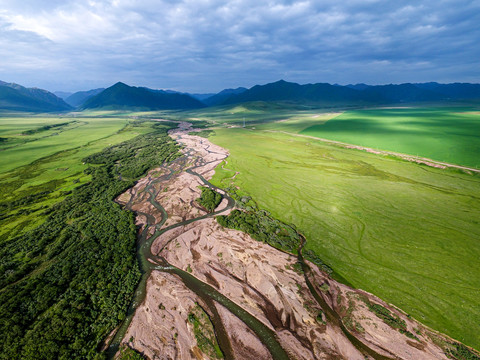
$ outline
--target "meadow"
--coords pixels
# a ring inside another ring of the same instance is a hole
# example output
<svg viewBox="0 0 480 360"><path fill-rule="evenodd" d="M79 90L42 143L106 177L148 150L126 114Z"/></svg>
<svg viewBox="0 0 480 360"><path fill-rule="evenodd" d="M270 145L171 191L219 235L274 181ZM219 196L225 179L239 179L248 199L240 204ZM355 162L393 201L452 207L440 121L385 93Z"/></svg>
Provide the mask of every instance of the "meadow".
<svg viewBox="0 0 480 360"><path fill-rule="evenodd" d="M89 181L91 177L83 172L88 167L81 159L108 146L113 145L150 131L147 127L132 127L127 118L51 117L13 117L0 118L0 138L4 139L0 144L0 211L0 243L12 236L18 235L39 225L45 218L44 211L61 200L74 188Z"/></svg>
<svg viewBox="0 0 480 360"><path fill-rule="evenodd" d="M407 108L348 111L322 124L315 124L300 131L300 134L311 136L379 149L414 155L418 155L440 161L472 167L480 168L480 137L480 113L469 108Z"/></svg>
<svg viewBox="0 0 480 360"><path fill-rule="evenodd" d="M237 105L209 108L177 114L172 112L164 115L169 118L209 121L212 125L231 126L243 126L244 119L247 127L260 130L280 131L336 141L383 150L430 158L434 160L471 167L480 168L480 137L480 113L477 105L442 107L413 107L349 110L342 112L337 109L318 109L289 104L255 102Z"/></svg>
<svg viewBox="0 0 480 360"><path fill-rule="evenodd" d="M230 153L227 162L218 167L212 183L223 188L238 186L242 194L252 196L259 206L271 212L274 217L295 225L307 238L306 248L312 250L341 277L355 287L366 290L399 307L420 321L469 345L480 348L480 299L477 292L480 287L480 271L476 265L480 256L480 176L418 165L389 157L328 145L320 141L262 129L257 123L254 128L215 128L215 135L208 137L211 141L228 149ZM264 125L288 127L289 119L280 123ZM298 132L299 126L292 118L292 125Z"/></svg>

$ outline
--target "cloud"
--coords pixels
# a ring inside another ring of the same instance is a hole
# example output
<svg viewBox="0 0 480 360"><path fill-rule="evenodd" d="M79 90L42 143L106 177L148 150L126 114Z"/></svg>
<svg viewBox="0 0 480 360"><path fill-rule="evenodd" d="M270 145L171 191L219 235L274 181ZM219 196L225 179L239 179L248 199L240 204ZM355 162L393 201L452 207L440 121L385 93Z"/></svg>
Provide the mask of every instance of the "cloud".
<svg viewBox="0 0 480 360"><path fill-rule="evenodd" d="M249 86L282 78L298 82L379 83L414 81L480 81L480 49L477 44L480 34L480 3L476 1L405 1L397 3L377 0L315 1L193 0L88 0L39 2L31 0L21 1L3 0L0 12L0 51L3 55L0 64L0 79L32 86L43 86L53 90L76 90L109 85L120 80L135 85L194 91L214 91L233 86Z"/></svg>

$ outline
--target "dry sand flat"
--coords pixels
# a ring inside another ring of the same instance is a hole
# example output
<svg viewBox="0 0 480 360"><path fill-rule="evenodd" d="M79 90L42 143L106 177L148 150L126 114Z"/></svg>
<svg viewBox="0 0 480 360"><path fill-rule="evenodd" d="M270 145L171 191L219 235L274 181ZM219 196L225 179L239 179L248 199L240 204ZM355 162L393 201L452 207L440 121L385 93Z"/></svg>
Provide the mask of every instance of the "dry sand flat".
<svg viewBox="0 0 480 360"><path fill-rule="evenodd" d="M372 357L362 353L352 343L337 322L329 318L307 287L304 274L293 267L297 258L256 241L246 234L235 230L222 228L213 218L207 218L168 230L153 241L151 252L166 259L169 263L191 274L212 287L254 316L275 333L279 342L292 359L371 359ZM401 312L369 294L335 282L313 265L309 264L314 271L308 277L327 306L342 319L353 335L369 348L387 359L415 360L420 359L447 359L442 349L431 340L432 332ZM198 346L188 316L195 304L202 300L175 275L154 270L148 280L146 299L138 308L123 341L152 359L207 359ZM183 151L186 157L173 165L174 175L155 185L159 193L155 198L167 211L171 225L206 213L195 205L195 200L200 193L196 186L201 184L196 176L182 171L182 167L198 166L195 170L208 179L213 175L214 168L228 155L226 151L209 143L206 139L189 135L189 127L181 123L181 129L173 132L172 136L185 146ZM227 334L233 356L237 359L270 359L271 355L252 330L226 308L213 301L216 311ZM158 210L151 206L145 187L154 179L154 174L164 174L158 168L119 199L158 221ZM394 329L372 312L364 300L380 305L405 322L406 329L418 338L412 339ZM146 216L139 213L137 223L146 224ZM225 199L217 209L224 209L227 205Z"/></svg>
<svg viewBox="0 0 480 360"><path fill-rule="evenodd" d="M175 237L173 232L159 238L159 242L169 243L160 253L171 264L182 269L190 268L194 276L213 286L224 295L242 307L276 332L282 346L293 358L300 359L344 358L353 359L364 359L363 355L345 339L339 340L344 336L340 329L319 323L316 318L321 309L309 292L304 281L303 274L295 272L291 266L297 261L294 256L283 253L253 239L246 234L239 231L221 228L214 219L205 219L196 222L184 229ZM343 345L337 348L336 341Z"/></svg>
<svg viewBox="0 0 480 360"><path fill-rule="evenodd" d="M124 340L129 346L141 352L150 359L199 359L194 354L199 352L191 324L186 320L189 313L198 301L196 294L189 290L176 275L157 271L153 271L147 283L148 294L143 304L137 310Z"/></svg>

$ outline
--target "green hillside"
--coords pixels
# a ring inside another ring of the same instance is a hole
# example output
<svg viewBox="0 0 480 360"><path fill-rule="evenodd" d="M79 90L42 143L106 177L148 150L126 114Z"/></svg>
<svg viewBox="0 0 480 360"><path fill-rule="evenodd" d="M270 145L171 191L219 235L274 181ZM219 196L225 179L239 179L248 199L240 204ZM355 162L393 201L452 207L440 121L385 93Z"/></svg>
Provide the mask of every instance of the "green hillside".
<svg viewBox="0 0 480 360"><path fill-rule="evenodd" d="M153 110L176 109L192 109L204 107L204 104L190 96L178 93L169 93L161 91L154 91L146 88L132 87L120 82L106 89L97 95L90 98L82 105L82 109L134 109Z"/></svg>
<svg viewBox="0 0 480 360"><path fill-rule="evenodd" d="M48 112L69 110L72 108L62 100L53 94L41 89L28 89L16 84L11 84L0 82L0 109L4 110L30 112Z"/></svg>

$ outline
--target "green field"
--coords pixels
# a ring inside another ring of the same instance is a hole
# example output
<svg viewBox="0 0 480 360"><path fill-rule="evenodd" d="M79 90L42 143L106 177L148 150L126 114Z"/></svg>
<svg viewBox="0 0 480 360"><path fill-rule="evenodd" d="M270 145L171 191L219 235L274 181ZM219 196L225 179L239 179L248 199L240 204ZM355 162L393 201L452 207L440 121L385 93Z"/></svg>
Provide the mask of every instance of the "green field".
<svg viewBox="0 0 480 360"><path fill-rule="evenodd" d="M81 162L83 158L106 147L132 138L151 129L127 126L128 120L124 118L113 118L23 117L0 117L0 138L4 139L0 144L0 197L1 195L0 241L24 232L40 224L44 219L43 211L64 198L66 193L79 185L89 181L90 177L82 172L88 167ZM43 127L66 123L66 125L45 130Z"/></svg>
<svg viewBox="0 0 480 360"><path fill-rule="evenodd" d="M213 181L217 186L228 187L235 172L240 172L233 181L240 191L253 197L260 206L272 212L273 216L296 226L307 238L307 248L313 250L340 275L356 287L369 291L394 304L424 323L476 348L480 348L480 299L478 291L480 287L480 271L477 265L480 255L480 177L447 170L441 170L356 150L345 149L325 144L316 140L262 130L236 128L216 128L216 135L209 137L213 142L228 149L230 153L227 164L218 167ZM289 126L288 121L264 126Z"/></svg>
<svg viewBox="0 0 480 360"><path fill-rule="evenodd" d="M123 118L107 117L102 118L82 117L73 118L33 117L0 118L1 144L2 164L4 172L0 173L0 330L0 359L105 359L99 350L104 340L124 318L140 277L140 272L136 256L137 230L133 213L124 210L113 200L129 188L150 169L179 156L178 147L166 133L174 124L146 121L129 121Z"/></svg>
<svg viewBox="0 0 480 360"><path fill-rule="evenodd" d="M399 109L381 109L354 111L348 111L322 124L316 124L303 129L300 134L323 138L384 150L388 150L413 155L418 155L436 160L472 167L480 168L480 112L465 108L403 108Z"/></svg>
<svg viewBox="0 0 480 360"><path fill-rule="evenodd" d="M345 112L334 112L324 109L316 109L284 104L256 102L232 106L217 107L179 113L169 113L164 115L169 118L209 121L212 125L243 126L243 119L248 128L286 132L316 137L384 150L425 157L440 161L471 167L480 168L480 136L480 113L477 107L446 107L402 108L359 110L349 110Z"/></svg>

